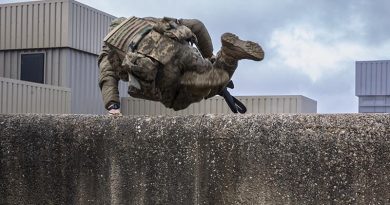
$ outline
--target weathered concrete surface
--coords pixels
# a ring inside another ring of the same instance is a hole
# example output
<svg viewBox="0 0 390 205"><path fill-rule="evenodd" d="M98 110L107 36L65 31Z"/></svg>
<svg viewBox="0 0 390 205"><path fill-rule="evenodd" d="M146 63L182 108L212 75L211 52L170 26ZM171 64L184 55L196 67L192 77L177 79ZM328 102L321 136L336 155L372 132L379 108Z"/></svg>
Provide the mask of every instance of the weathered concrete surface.
<svg viewBox="0 0 390 205"><path fill-rule="evenodd" d="M219 116L213 115L181 117L131 117L111 118L107 116L75 115L0 115L0 204L390 204L390 115L357 115L237 115Z"/></svg>

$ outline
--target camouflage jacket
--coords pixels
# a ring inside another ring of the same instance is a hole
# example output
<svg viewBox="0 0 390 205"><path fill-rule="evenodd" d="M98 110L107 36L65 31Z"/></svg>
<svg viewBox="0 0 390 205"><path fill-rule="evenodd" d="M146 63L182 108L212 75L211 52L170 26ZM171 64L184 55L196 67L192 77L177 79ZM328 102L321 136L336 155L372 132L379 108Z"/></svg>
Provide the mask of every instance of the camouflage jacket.
<svg viewBox="0 0 390 205"><path fill-rule="evenodd" d="M127 44L132 43L129 41L122 40L134 38L134 35L130 37L131 32L138 33L143 29L148 28L150 25L156 28L156 24L163 22L168 22L162 20L172 20L180 25L182 25L191 30L191 33L195 34L195 37L198 49L204 58L210 58L213 54L213 48L209 34L203 23L195 19L181 19L177 20L169 18L160 19L148 17L143 19L150 24L138 24L141 26L132 26L138 29L128 29L127 35L114 38L121 40L119 41L107 43L106 41L99 59L100 74L99 83L102 93L105 106L107 108L111 102L119 103L118 81L121 79L125 81L129 80L128 74L122 65L123 61L126 59L128 50ZM152 30L143 41L137 50L138 53L144 54L155 59L165 66L173 57L175 46L173 46L175 43L168 40L160 41L155 38L162 38L155 30L159 29L158 24L156 29ZM171 83L176 81L180 71L176 70L164 75L165 80L159 84L162 92L171 90L175 86ZM130 19L121 18L120 19L114 20L110 28L110 30L118 29L118 24L123 26L123 22ZM161 96L149 99L154 100L162 101L165 105L169 107L173 96L165 97L169 99L162 99ZM173 37L182 35L182 33L177 33L169 34L166 35L172 35ZM163 45L155 46L157 42L166 43ZM149 76L156 75L156 71L151 71L154 73ZM145 96L153 96L152 94L148 94ZM161 26L165 26L163 23Z"/></svg>

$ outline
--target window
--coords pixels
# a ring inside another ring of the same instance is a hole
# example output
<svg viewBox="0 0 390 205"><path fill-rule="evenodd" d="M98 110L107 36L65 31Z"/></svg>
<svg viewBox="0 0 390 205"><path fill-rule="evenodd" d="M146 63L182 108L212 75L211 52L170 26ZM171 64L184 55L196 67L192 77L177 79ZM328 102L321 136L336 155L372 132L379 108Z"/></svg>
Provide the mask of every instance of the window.
<svg viewBox="0 0 390 205"><path fill-rule="evenodd" d="M21 80L39 83L44 83L44 53L34 53L30 54L21 54Z"/></svg>

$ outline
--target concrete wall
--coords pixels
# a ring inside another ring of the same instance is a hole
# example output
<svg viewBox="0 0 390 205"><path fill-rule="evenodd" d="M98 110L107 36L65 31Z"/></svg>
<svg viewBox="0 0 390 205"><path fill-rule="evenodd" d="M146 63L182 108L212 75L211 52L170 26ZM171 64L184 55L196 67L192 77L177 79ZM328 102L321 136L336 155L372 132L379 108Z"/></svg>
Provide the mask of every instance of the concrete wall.
<svg viewBox="0 0 390 205"><path fill-rule="evenodd" d="M121 110L123 114L128 115L168 115L173 116L177 115L210 114L228 114L232 113L222 96L216 96L211 98L192 104L186 109L178 111L174 111L173 109L169 109L159 102L146 100L130 97L121 98ZM317 113L317 102L309 98L299 95L282 95L280 96L237 96L236 98L240 100L247 108L247 113Z"/></svg>
<svg viewBox="0 0 390 205"><path fill-rule="evenodd" d="M108 116L74 115L0 115L0 204L390 204L390 115L369 115L351 114L349 115L212 115L177 117L128 117L112 118Z"/></svg>

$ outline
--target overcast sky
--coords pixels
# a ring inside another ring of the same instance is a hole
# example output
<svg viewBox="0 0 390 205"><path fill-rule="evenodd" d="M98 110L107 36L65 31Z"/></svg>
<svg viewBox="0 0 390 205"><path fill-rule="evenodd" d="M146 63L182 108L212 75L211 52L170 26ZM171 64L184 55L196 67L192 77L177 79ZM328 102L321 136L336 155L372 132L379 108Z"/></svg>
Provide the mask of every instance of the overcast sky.
<svg viewBox="0 0 390 205"><path fill-rule="evenodd" d="M220 36L225 32L232 32L244 39L248 39L260 43L265 52L265 58L262 62L240 61L239 66L233 78L235 89L231 92L236 95L303 95L318 101L318 113L356 113L358 108L357 98L355 94L355 61L368 60L389 60L390 42L390 0L266 0L198 0L194 1L186 0L142 0L137 1L127 0L78 0L82 3L116 16L151 16L160 17L167 16L181 18L195 18L201 20L208 28L214 44L214 54L220 49ZM17 2L9 0L0 0L0 2Z"/></svg>

